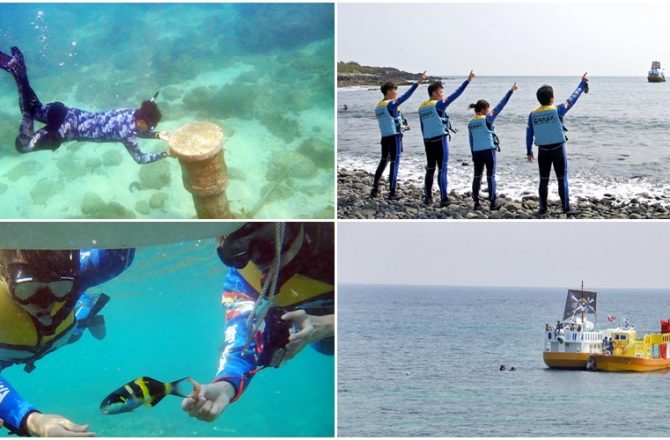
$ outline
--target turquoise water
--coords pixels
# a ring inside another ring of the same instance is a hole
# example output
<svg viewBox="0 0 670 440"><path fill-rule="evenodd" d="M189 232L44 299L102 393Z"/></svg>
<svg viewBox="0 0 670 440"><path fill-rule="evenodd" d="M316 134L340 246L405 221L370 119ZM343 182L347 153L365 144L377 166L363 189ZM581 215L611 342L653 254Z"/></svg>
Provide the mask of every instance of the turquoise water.
<svg viewBox="0 0 670 440"><path fill-rule="evenodd" d="M223 335L223 310L220 306L220 288L227 270L216 257L215 240L203 240L166 246L138 249L134 264L118 278L88 291L108 293L112 299L103 310L107 327L107 337L100 342L87 333L78 341L57 350L36 363L37 368L28 375L19 365L3 370L3 376L18 389L21 395L43 412L63 415L77 423L89 423L97 435L134 437L153 436L332 436L334 432L334 357L323 356L308 348L279 369L269 369L258 373L241 399L230 406L214 423L199 422L180 410L181 398L168 396L155 407L141 407L129 413L104 417L99 411L100 403L108 394L129 381L143 375L166 381L189 376L203 383L210 382L216 372Z"/></svg>
<svg viewBox="0 0 670 440"><path fill-rule="evenodd" d="M121 107L134 107L160 90L158 104L164 116L158 130L173 130L189 122L210 121L223 127L225 135L225 157L229 173L228 197L233 212L245 218L333 218L334 165L333 4L3 4L0 16L0 50L8 53L10 46L19 46L24 53L31 83L42 102L62 101L67 105L91 111L103 111ZM21 116L15 83L10 75L0 70L0 197L4 198L3 218L193 218L195 214L190 194L183 188L178 162L170 158L148 165L137 165L120 143L68 142L55 152L45 151L21 155L15 151L14 142ZM164 151L168 145L156 140L140 140L143 151Z"/></svg>

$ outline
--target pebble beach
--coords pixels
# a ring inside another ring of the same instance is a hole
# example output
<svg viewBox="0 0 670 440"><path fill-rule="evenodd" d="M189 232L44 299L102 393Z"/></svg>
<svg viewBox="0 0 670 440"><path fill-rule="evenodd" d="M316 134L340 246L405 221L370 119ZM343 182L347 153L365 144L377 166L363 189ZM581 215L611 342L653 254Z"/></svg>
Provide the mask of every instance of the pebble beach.
<svg viewBox="0 0 670 440"><path fill-rule="evenodd" d="M481 209L473 211L473 201L470 191L458 193L452 190L449 194L451 205L440 209L437 185L434 186L434 203L429 206L422 204L423 190L420 182L399 180L398 189L402 199L390 201L386 198L388 191L388 183L383 177L380 184L380 195L375 198L368 197L372 188L373 175L366 171L358 169L350 170L342 169L338 171L338 218L345 219L541 219L670 219L670 199L664 196L651 196L628 199L618 198L611 194L605 193L603 197L592 197L576 194L571 194L571 206L580 210L580 214L567 216L562 212L559 202L550 200L548 214L538 215L538 194L528 191L519 198L507 198L504 193L499 193L497 200L503 206L496 211L490 211L488 201L483 199L487 194L482 191ZM483 189L487 185L483 182Z"/></svg>

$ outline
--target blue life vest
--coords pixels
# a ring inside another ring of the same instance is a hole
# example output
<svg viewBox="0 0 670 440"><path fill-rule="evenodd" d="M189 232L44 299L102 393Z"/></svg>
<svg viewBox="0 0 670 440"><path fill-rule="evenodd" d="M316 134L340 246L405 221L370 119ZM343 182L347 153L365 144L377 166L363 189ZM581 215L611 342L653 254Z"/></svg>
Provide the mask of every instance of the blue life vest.
<svg viewBox="0 0 670 440"><path fill-rule="evenodd" d="M402 124L401 116L396 117L392 117L388 110L387 104L392 100L381 100L375 108L375 114L377 118L382 137L386 137L396 135L402 133L400 128Z"/></svg>
<svg viewBox="0 0 670 440"><path fill-rule="evenodd" d="M449 120L447 116L441 117L436 108L437 100L430 100L423 103L418 110L422 128L423 138L426 139L430 139L448 134Z"/></svg>
<svg viewBox="0 0 670 440"><path fill-rule="evenodd" d="M494 132L490 130L486 122L486 115L476 115L468 122L468 127L472 140L472 151L483 151L497 148L494 141Z"/></svg>
<svg viewBox="0 0 670 440"><path fill-rule="evenodd" d="M555 106L542 106L531 113L531 122L533 126L536 145L541 146L564 143L567 139L565 136L563 124L559 117L558 111Z"/></svg>

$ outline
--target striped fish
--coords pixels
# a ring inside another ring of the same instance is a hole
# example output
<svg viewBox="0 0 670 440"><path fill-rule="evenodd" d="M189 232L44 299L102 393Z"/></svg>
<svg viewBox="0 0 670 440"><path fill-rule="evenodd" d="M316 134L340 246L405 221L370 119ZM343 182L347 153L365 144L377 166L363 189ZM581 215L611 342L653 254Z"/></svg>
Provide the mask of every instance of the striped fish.
<svg viewBox="0 0 670 440"><path fill-rule="evenodd" d="M132 381L117 389L104 399L100 405L100 409L103 414L118 414L131 411L143 405L148 406L154 406L162 400L165 396L169 394L182 397L186 397L192 392L189 383L193 385L193 393L199 393L201 387L197 383L190 378L185 378L172 382L163 382L147 377L143 376Z"/></svg>

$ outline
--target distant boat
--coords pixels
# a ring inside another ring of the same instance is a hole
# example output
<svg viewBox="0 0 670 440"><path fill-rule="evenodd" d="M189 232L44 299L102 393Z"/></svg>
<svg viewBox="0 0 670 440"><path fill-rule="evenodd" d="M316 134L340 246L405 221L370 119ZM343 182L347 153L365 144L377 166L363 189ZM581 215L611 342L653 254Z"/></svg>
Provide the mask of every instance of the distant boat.
<svg viewBox="0 0 670 440"><path fill-rule="evenodd" d="M661 65L659 61L652 61L651 69L648 73L648 82L665 82L665 78L663 73L661 69Z"/></svg>

